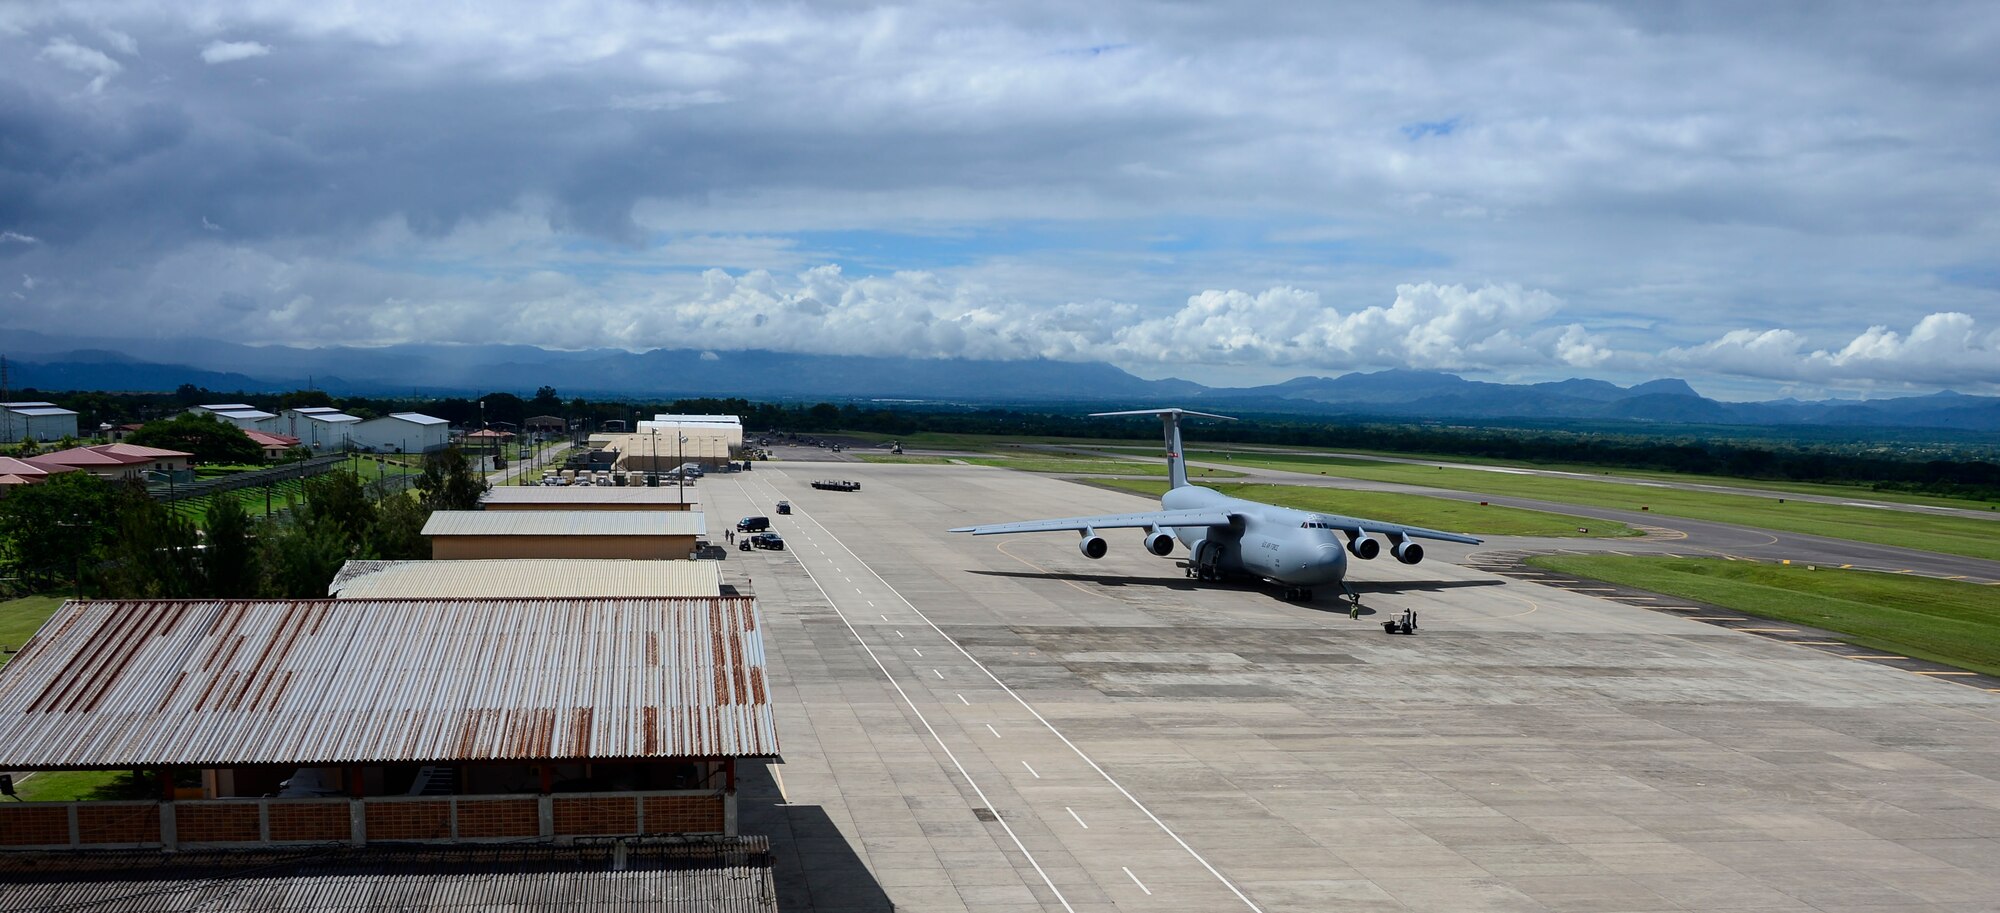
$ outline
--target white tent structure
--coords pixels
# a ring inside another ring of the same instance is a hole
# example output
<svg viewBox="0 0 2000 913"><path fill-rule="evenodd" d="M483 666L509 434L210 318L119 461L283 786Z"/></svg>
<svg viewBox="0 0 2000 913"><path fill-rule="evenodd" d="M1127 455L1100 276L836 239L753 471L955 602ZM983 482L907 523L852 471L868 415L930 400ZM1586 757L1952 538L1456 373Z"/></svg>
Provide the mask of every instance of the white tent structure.
<svg viewBox="0 0 2000 913"><path fill-rule="evenodd" d="M415 412L401 412L359 422L347 431L354 448L379 452L418 453L442 449L450 444L450 432L447 420Z"/></svg>

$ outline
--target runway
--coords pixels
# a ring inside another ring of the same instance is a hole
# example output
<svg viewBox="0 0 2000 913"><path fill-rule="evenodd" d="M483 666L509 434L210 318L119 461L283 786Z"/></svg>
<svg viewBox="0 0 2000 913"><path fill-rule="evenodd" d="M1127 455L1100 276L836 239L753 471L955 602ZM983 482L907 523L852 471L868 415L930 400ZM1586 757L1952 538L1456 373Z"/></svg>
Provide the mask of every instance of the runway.
<svg viewBox="0 0 2000 913"><path fill-rule="evenodd" d="M1512 910L1525 911L1836 910L1965 911L1990 909L2000 883L2000 695L1443 561L1358 563L1353 573L1378 612L1420 611L1421 635L1391 638L1328 598L1298 606L1251 587L1194 587L1172 563L1116 536L1105 560L1083 559L1068 535L969 538L941 532L966 523L1129 510L1141 499L1043 476L973 466L778 463L702 481L698 493L714 525L744 514L768 514L792 546L787 552L731 552L724 579L760 597L785 761L748 778L742 830L773 836L784 910ZM815 491L807 483L832 473L864 482L860 493ZM793 516L771 515L777 499L791 500Z"/></svg>

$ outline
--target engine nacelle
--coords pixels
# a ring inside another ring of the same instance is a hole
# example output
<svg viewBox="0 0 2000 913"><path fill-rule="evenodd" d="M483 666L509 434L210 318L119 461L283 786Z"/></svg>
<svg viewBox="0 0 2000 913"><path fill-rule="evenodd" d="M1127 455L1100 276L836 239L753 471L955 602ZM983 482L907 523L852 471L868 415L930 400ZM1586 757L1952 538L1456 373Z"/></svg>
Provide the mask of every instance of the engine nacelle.
<svg viewBox="0 0 2000 913"><path fill-rule="evenodd" d="M1082 537L1079 541L1078 546L1081 553L1086 557L1094 560L1102 558L1108 552L1108 542L1092 530L1085 529L1082 533Z"/></svg>
<svg viewBox="0 0 2000 913"><path fill-rule="evenodd" d="M1424 551L1421 545L1409 540L1404 540L1392 546L1392 553L1397 560L1406 565L1416 565L1423 559Z"/></svg>
<svg viewBox="0 0 2000 913"><path fill-rule="evenodd" d="M1378 540L1364 535L1358 535L1349 537L1347 549L1354 557L1363 560L1372 560L1380 555L1380 544Z"/></svg>
<svg viewBox="0 0 2000 913"><path fill-rule="evenodd" d="M1156 556L1165 557L1171 554L1174 548L1175 540L1170 534L1156 529L1146 534L1144 541L1144 545L1148 552Z"/></svg>

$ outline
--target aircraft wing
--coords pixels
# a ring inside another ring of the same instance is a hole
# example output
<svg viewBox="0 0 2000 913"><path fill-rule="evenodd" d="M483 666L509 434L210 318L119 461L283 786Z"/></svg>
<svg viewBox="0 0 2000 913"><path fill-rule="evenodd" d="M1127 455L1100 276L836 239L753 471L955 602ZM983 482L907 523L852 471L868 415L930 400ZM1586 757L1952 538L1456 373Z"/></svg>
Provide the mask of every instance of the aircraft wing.
<svg viewBox="0 0 2000 913"><path fill-rule="evenodd" d="M1160 527L1165 528L1203 526L1207 527L1228 526L1233 522L1231 512L1212 509L1183 509L1112 515L1091 516L992 524L955 528L950 532L967 532L977 535L1095 529Z"/></svg>
<svg viewBox="0 0 2000 913"><path fill-rule="evenodd" d="M1481 544L1483 540L1470 536L1418 527L1389 523L1361 518L1321 514L1320 518L1326 520L1335 528L1353 534L1371 533L1387 536L1401 535L1406 537L1432 539L1467 544Z"/></svg>

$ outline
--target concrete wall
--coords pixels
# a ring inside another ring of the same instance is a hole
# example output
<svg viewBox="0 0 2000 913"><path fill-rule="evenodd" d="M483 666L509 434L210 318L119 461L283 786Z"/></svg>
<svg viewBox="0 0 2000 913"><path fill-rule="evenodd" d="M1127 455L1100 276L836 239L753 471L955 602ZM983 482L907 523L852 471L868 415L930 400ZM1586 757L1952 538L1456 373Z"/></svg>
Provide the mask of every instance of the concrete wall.
<svg viewBox="0 0 2000 913"><path fill-rule="evenodd" d="M571 535L543 536L446 536L432 535L433 560L531 558L682 559L687 559L694 549L695 536L593 536Z"/></svg>

